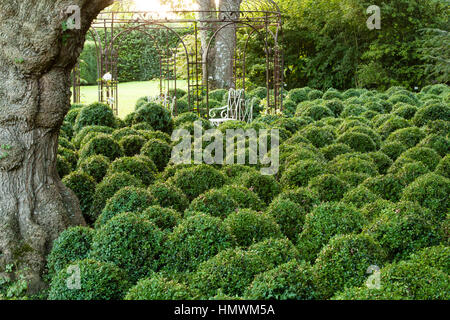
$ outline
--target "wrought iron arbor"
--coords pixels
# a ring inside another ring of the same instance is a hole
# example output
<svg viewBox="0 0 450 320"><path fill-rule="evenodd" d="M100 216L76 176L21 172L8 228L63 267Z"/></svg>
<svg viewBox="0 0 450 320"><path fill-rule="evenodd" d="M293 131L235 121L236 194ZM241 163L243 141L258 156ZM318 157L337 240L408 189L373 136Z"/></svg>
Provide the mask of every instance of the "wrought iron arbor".
<svg viewBox="0 0 450 320"><path fill-rule="evenodd" d="M217 38L223 30L232 26L234 31L234 38L233 79L229 88L246 90L248 45L251 37L258 37L263 49L261 55L265 57L265 76L267 92L267 108L277 111L282 109L283 73L283 54L281 46L282 36L282 18L278 5L272 0L243 0L239 11L177 11L167 12L162 18L158 12L101 12L90 28L90 35L95 43L97 56L98 101L109 104L117 114L119 105L118 86L118 44L121 38L133 31L141 32L150 38L154 44L159 56L159 66L160 96L167 96L170 91L176 95L178 77L177 72L180 67L185 68L183 80L187 80L187 90L189 106L194 111L209 115L209 96L212 86L206 65ZM78 64L73 73L73 103L80 103L80 73ZM202 31L210 34L207 46L202 45L200 40ZM169 41L169 37L175 37L175 43ZM155 38L155 31L163 36ZM176 99L173 113L177 113ZM239 33L240 41L236 41Z"/></svg>

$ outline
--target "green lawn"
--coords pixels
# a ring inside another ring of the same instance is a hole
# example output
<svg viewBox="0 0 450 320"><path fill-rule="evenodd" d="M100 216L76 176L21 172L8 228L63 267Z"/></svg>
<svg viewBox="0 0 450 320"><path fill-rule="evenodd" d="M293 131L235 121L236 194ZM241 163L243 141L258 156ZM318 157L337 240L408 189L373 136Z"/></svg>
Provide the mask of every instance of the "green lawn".
<svg viewBox="0 0 450 320"><path fill-rule="evenodd" d="M138 98L145 96L154 96L159 94L159 80L151 80L153 81L136 82L120 83L118 89L119 103L118 112L120 118L123 118L134 110L134 106ZM81 103L86 104L92 103L98 101L98 86L81 86ZM187 90L187 80L177 80L177 87L181 89Z"/></svg>

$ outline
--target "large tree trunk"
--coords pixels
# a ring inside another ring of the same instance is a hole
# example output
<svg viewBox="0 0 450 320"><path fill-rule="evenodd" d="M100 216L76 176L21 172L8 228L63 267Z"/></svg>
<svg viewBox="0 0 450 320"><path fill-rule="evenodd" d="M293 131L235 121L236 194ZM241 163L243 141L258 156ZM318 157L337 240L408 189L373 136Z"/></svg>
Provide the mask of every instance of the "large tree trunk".
<svg viewBox="0 0 450 320"><path fill-rule="evenodd" d="M236 44L236 25L232 24L230 25L228 21L239 20L239 13L242 0L221 0L219 9L220 13L219 20L223 19L228 22L224 22L218 25L219 31L215 40L215 57L212 78L212 85L214 88L227 89L234 87L234 68Z"/></svg>
<svg viewBox="0 0 450 320"><path fill-rule="evenodd" d="M113 1L111 0L20 0L0 0L0 274L6 276L3 272L6 265L14 265L17 276L18 271L28 279L32 291L38 290L42 283L40 279L45 266L45 257L50 251L53 240L68 226L84 224L78 201L72 191L63 185L56 170L56 159L60 126L70 106L70 73L82 49L86 33L92 21L99 12ZM78 5L81 13L81 30L64 30L63 26L70 14L66 13L70 5Z"/></svg>
<svg viewBox="0 0 450 320"><path fill-rule="evenodd" d="M214 41L210 43L212 37L215 31L215 22L211 22L211 20L217 20L217 16L215 14L216 9L216 5L215 0L197 0L199 7L198 20L200 21L199 25L200 29L200 35L202 54L202 68L203 84L207 84L207 77L213 77L214 73L215 62L215 48Z"/></svg>

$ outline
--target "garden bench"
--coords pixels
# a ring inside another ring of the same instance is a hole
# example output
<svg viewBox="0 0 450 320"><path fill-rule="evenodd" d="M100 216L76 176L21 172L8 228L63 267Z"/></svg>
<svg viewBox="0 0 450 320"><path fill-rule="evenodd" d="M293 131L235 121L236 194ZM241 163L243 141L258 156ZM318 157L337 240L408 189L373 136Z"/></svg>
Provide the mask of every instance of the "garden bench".
<svg viewBox="0 0 450 320"><path fill-rule="evenodd" d="M218 126L222 123L228 121L236 120L240 121L251 122L253 117L253 106L255 99L245 99L245 92L243 89L237 90L230 88L228 94L228 101L226 106L211 109L209 113L210 121L213 125Z"/></svg>

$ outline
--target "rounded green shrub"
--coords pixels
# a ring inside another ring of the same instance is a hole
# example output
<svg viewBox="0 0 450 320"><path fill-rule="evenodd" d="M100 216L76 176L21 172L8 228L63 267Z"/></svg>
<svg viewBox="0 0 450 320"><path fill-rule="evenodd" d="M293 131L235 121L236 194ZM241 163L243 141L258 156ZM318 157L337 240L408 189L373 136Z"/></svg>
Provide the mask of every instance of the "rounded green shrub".
<svg viewBox="0 0 450 320"><path fill-rule="evenodd" d="M405 151L409 148L409 147L398 141L393 141L395 142L387 142L383 144L380 150L382 152L388 156L394 161Z"/></svg>
<svg viewBox="0 0 450 320"><path fill-rule="evenodd" d="M83 128L87 126L91 126L95 125L100 126L104 126L114 128L116 123L114 115L112 109L108 105L101 103L97 102L82 108L76 118L74 126L74 131L78 132Z"/></svg>
<svg viewBox="0 0 450 320"><path fill-rule="evenodd" d="M68 265L78 260L83 260L87 257L90 250L94 233L93 229L80 226L71 227L63 231L53 243L52 249L47 258L48 273L51 278L53 276Z"/></svg>
<svg viewBox="0 0 450 320"><path fill-rule="evenodd" d="M320 203L318 195L314 192L306 188L294 188L286 190L279 194L278 198L276 199L289 200L295 203L300 207L303 208L306 213L311 211L314 206Z"/></svg>
<svg viewBox="0 0 450 320"><path fill-rule="evenodd" d="M415 125L419 127L426 125L429 121L439 120L450 121L450 105L439 104L433 104L420 108L416 113L412 120Z"/></svg>
<svg viewBox="0 0 450 320"><path fill-rule="evenodd" d="M155 176L157 169L155 165L151 159L145 156L139 155L138 156L128 157L123 157L119 158L112 162L107 172L108 176L115 173L125 172L137 178L145 184L143 185L149 185L155 180Z"/></svg>
<svg viewBox="0 0 450 320"><path fill-rule="evenodd" d="M443 245L436 245L438 246L433 246L422 249L412 254L408 259L408 261L426 266L432 267L437 269L447 274L450 274L450 247Z"/></svg>
<svg viewBox="0 0 450 320"><path fill-rule="evenodd" d="M129 174L124 172L116 173L106 176L96 187L90 212L89 216L91 221L95 221L102 211L108 199L112 197L118 191L123 188L128 186L137 187L143 187L142 182L137 178Z"/></svg>
<svg viewBox="0 0 450 320"><path fill-rule="evenodd" d="M295 115L298 116L309 117L316 121L320 120L321 119L329 117L333 117L335 116L334 112L327 107L322 105L314 104L313 104L303 108L298 108Z"/></svg>
<svg viewBox="0 0 450 320"><path fill-rule="evenodd" d="M310 265L304 262L299 262L292 260L271 270L258 274L246 290L244 295L247 299L258 300L313 300L317 298L317 289L314 274Z"/></svg>
<svg viewBox="0 0 450 320"><path fill-rule="evenodd" d="M364 232L370 235L379 242L381 246L385 249L390 259L401 259L406 257L413 252L424 247L435 245L439 242L440 237L438 228L432 215L429 211L412 202L399 202L382 210L380 215L374 219L372 223L365 228Z"/></svg>
<svg viewBox="0 0 450 320"><path fill-rule="evenodd" d="M323 92L320 90L312 89L314 90L309 91L308 96L307 94L308 100L314 100L319 99L323 96Z"/></svg>
<svg viewBox="0 0 450 320"><path fill-rule="evenodd" d="M413 118L418 109L417 107L409 104L401 103L399 103L395 105L392 111L392 114L403 118L409 120Z"/></svg>
<svg viewBox="0 0 450 320"><path fill-rule="evenodd" d="M274 177L270 175L264 175L259 172L250 172L243 174L238 183L251 191L255 192L264 203L270 203L273 198L281 192L281 187Z"/></svg>
<svg viewBox="0 0 450 320"><path fill-rule="evenodd" d="M429 173L418 178L404 189L402 195L402 200L418 202L422 206L431 210L441 219L445 219L445 214L448 213L450 202L449 193L450 195L450 180L434 173Z"/></svg>
<svg viewBox="0 0 450 320"><path fill-rule="evenodd" d="M280 227L272 216L262 212L258 212L248 209L241 209L236 212L231 213L224 221L224 226L229 229L231 233L235 238L239 246L248 246L253 243L258 242L264 239L274 237L272 238L277 238L281 237L281 232Z"/></svg>
<svg viewBox="0 0 450 320"><path fill-rule="evenodd" d="M402 167L397 170L394 174L401 182L404 186L408 185L419 177L430 172L428 168L422 163L417 161L412 161L410 162L406 162L406 163L402 165Z"/></svg>
<svg viewBox="0 0 450 320"><path fill-rule="evenodd" d="M384 138L386 138L392 133L400 129L406 128L411 126L410 122L407 120L403 118L394 115L390 115L390 117L379 126L377 130L380 135Z"/></svg>
<svg viewBox="0 0 450 320"><path fill-rule="evenodd" d="M66 176L62 180L63 184L74 192L80 202L80 206L84 216L88 218L92 203L93 203L93 199L96 188L96 183L94 179L86 173L78 171L75 171Z"/></svg>
<svg viewBox="0 0 450 320"><path fill-rule="evenodd" d="M401 196L403 190L405 186L402 180L401 182L396 176L390 174L385 174L387 175L382 175L374 177L371 177L365 180L361 185L365 187L375 194L384 199L394 201L398 201Z"/></svg>
<svg viewBox="0 0 450 320"><path fill-rule="evenodd" d="M118 141L124 137L131 135L140 135L138 131L136 129L129 127L125 127L123 128L117 129L113 131L111 135L113 139Z"/></svg>
<svg viewBox="0 0 450 320"><path fill-rule="evenodd" d="M189 203L188 199L180 189L168 183L162 182L157 181L149 187L149 190L154 197L155 197L157 202L161 207L174 209L180 212L182 212L188 207Z"/></svg>
<svg viewBox="0 0 450 320"><path fill-rule="evenodd" d="M223 218L227 217L230 213L236 210L240 205L235 201L225 192L217 189L213 189L206 192L200 195L192 201L189 207L190 211L198 212L202 212L216 217Z"/></svg>
<svg viewBox="0 0 450 320"><path fill-rule="evenodd" d="M157 139L151 139L142 147L141 154L142 154L150 158L155 164L159 171L163 171L167 165L170 159L172 150L171 146L165 142L161 140Z"/></svg>
<svg viewBox="0 0 450 320"><path fill-rule="evenodd" d="M298 251L294 245L289 239L285 238L269 238L262 241L256 243L252 245L248 248L248 252L255 252L264 262L266 270L272 269L280 265L290 261L299 259L300 255Z"/></svg>
<svg viewBox="0 0 450 320"><path fill-rule="evenodd" d="M181 214L175 210L169 208L165 208L155 205L156 206L151 206L142 212L142 216L152 222L156 225L162 230L172 230L182 219Z"/></svg>
<svg viewBox="0 0 450 320"><path fill-rule="evenodd" d="M77 152L70 149L59 146L57 154L65 158L69 163L72 169L77 167L78 157Z"/></svg>
<svg viewBox="0 0 450 320"><path fill-rule="evenodd" d="M313 160L304 160L295 163L287 168L283 173L280 181L283 185L291 187L295 186L300 187L307 186L310 180L315 177L325 173L324 163Z"/></svg>
<svg viewBox="0 0 450 320"><path fill-rule="evenodd" d="M59 272L52 280L50 286L48 300L121 300L126 293L129 287L128 277L125 272L113 264L109 263L101 262L89 259L79 261L75 262ZM79 269L80 279L80 289L72 288L67 283L77 284L72 282L73 276Z"/></svg>
<svg viewBox="0 0 450 320"><path fill-rule="evenodd" d="M343 98L343 97L342 93L341 93L335 89L334 88L330 88L324 93L322 99L326 100L330 100L337 99L342 100Z"/></svg>
<svg viewBox="0 0 450 320"><path fill-rule="evenodd" d="M203 164L199 165L196 165L192 167L184 168L176 171L175 175L169 179L170 183L182 190L189 200L193 200L201 194L211 189L221 187L226 183L226 178L224 174L208 165Z"/></svg>
<svg viewBox="0 0 450 320"><path fill-rule="evenodd" d="M142 148L145 144L147 141L145 138L139 135L129 135L125 136L119 140L119 144L124 152L124 155L129 156L131 157L140 153Z"/></svg>
<svg viewBox="0 0 450 320"><path fill-rule="evenodd" d="M64 157L60 155L57 155L57 158L56 167L59 177L62 178L71 173L72 171L72 167L69 161Z"/></svg>
<svg viewBox="0 0 450 320"><path fill-rule="evenodd" d="M336 157L326 165L327 171L337 175L347 172L352 172L356 173L365 174L372 176L376 175L378 171L373 161L370 157L366 155L365 157L357 153L348 153Z"/></svg>
<svg viewBox="0 0 450 320"><path fill-rule="evenodd" d="M309 91L307 89L303 88L298 88L290 90L286 98L292 101L297 104L298 104L301 102L308 100L308 95Z"/></svg>
<svg viewBox="0 0 450 320"><path fill-rule="evenodd" d="M442 176L447 178L450 179L450 154L448 154L440 160L440 161L436 168L435 173Z"/></svg>
<svg viewBox="0 0 450 320"><path fill-rule="evenodd" d="M103 155L112 160L123 156L123 151L118 143L112 139L109 135L103 134L99 134L94 137L85 145L81 148L80 153L80 159L85 159L93 155Z"/></svg>
<svg viewBox="0 0 450 320"><path fill-rule="evenodd" d="M96 182L100 182L105 176L110 165L110 160L106 157L102 155L94 155L80 161L79 168L82 171L86 173L94 178Z"/></svg>
<svg viewBox="0 0 450 320"><path fill-rule="evenodd" d="M163 232L153 223L135 214L129 213L122 213L112 218L97 231L93 239L92 248L90 256L99 261L110 262L126 271L132 283L144 277L151 275L159 267L159 258L164 236Z"/></svg>
<svg viewBox="0 0 450 320"><path fill-rule="evenodd" d="M303 258L310 261L314 260L316 256L322 248L334 235L360 232L367 221L363 214L354 207L350 205L342 203L329 202L323 203L315 207L311 212L306 215L303 230L300 234L297 243L297 247Z"/></svg>
<svg viewBox="0 0 450 320"><path fill-rule="evenodd" d="M148 103L141 106L135 113L133 120L133 124L136 124L142 122L148 123L154 130L158 130L167 133L171 133L173 129L173 121L170 112L166 109L159 105L155 103Z"/></svg>
<svg viewBox="0 0 450 320"><path fill-rule="evenodd" d="M239 296L243 295L244 291L251 283L256 275L267 270L262 258L256 252L246 251L238 248L224 250L208 260L199 265L197 271L193 274L191 287L199 292L203 297L210 297L215 295L220 291L224 294L232 296Z"/></svg>
<svg viewBox="0 0 450 320"><path fill-rule="evenodd" d="M338 201L342 198L348 187L347 183L343 181L336 176L332 174L323 174L310 179L308 187L319 195L319 199L322 201Z"/></svg>
<svg viewBox="0 0 450 320"><path fill-rule="evenodd" d="M368 153L369 156L373 161L377 168L379 173L381 174L385 174L391 166L393 162L389 156L380 151L376 151L378 152L374 152Z"/></svg>
<svg viewBox="0 0 450 320"><path fill-rule="evenodd" d="M247 208L258 211L264 207L264 203L260 199L257 194L248 188L243 186L235 185L227 185L219 189L223 192L229 197L236 202L239 208Z"/></svg>
<svg viewBox="0 0 450 320"><path fill-rule="evenodd" d="M370 191L370 190L363 186L357 186L356 188L350 189L343 195L342 202L353 205L358 208L360 208L364 206L368 203L376 201L379 197Z"/></svg>
<svg viewBox="0 0 450 320"><path fill-rule="evenodd" d="M346 288L362 285L368 276L367 273L368 268L373 265L381 267L385 261L385 254L380 246L374 239L367 235L350 235L338 235L332 238L326 246L319 253L313 268L317 276L317 281L321 298L329 298L335 293Z"/></svg>
<svg viewBox="0 0 450 320"><path fill-rule="evenodd" d="M322 127L318 127L313 125L310 125L301 130L301 132L304 136L309 141L317 148L321 148L325 146L333 143L335 139L335 134L333 128L329 126Z"/></svg>
<svg viewBox="0 0 450 320"><path fill-rule="evenodd" d="M273 217L279 226L283 234L293 241L296 241L297 235L301 232L303 225L306 213L307 213L306 208L288 199L277 197L271 203L267 210L267 214Z"/></svg>
<svg viewBox="0 0 450 320"><path fill-rule="evenodd" d="M353 152L353 150L349 145L342 143L333 143L335 144L328 145L320 149L320 152L324 155L325 159L329 161L334 159L337 156L342 154L349 153Z"/></svg>
<svg viewBox="0 0 450 320"><path fill-rule="evenodd" d="M234 246L234 240L229 230L219 218L214 217L201 213L190 216L181 221L168 236L164 248L162 259L165 265L163 268L171 272L177 272L194 271L200 263L212 257L223 250Z"/></svg>
<svg viewBox="0 0 450 320"><path fill-rule="evenodd" d="M187 300L193 297L186 286L175 281L167 279L160 275L152 276L154 277L139 280L137 284L130 289L125 297L125 300Z"/></svg>
<svg viewBox="0 0 450 320"><path fill-rule="evenodd" d="M121 213L126 212L130 212L137 213L141 212L145 209L154 204L155 200L151 193L145 189L141 188L131 187L124 187L118 191L107 201L104 209L103 209L101 214L96 221L96 226L100 227L105 224L115 216Z"/></svg>
<svg viewBox="0 0 450 320"><path fill-rule="evenodd" d="M410 159L414 161L418 161L422 163L429 168L430 171L434 171L436 167L441 159L438 153L434 150L429 148L423 147L414 147L403 152L397 160L398 161L402 159Z"/></svg>
<svg viewBox="0 0 450 320"><path fill-rule="evenodd" d="M450 140L449 138L444 136L444 135L435 134L431 134L426 137L420 142L418 146L421 147L425 147L430 148L434 150L442 157L443 157L448 154L450 154Z"/></svg>
<svg viewBox="0 0 450 320"><path fill-rule="evenodd" d="M82 129L73 137L72 142L76 148L80 148L81 144L81 143L85 137L89 134L94 132L107 134L111 134L114 130L113 128L105 126L100 126L95 125L91 126L87 126Z"/></svg>
<svg viewBox="0 0 450 320"><path fill-rule="evenodd" d="M335 141L338 143L343 143L348 145L353 149L356 151L361 152L368 152L376 150L377 147L374 141L367 135L362 133L354 132L347 132L338 137L339 138Z"/></svg>

